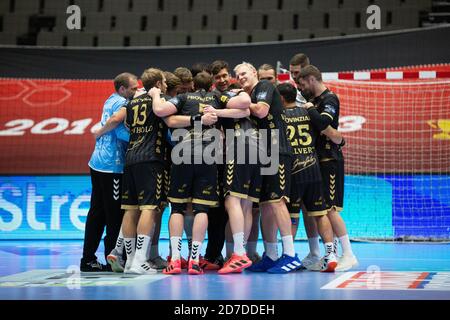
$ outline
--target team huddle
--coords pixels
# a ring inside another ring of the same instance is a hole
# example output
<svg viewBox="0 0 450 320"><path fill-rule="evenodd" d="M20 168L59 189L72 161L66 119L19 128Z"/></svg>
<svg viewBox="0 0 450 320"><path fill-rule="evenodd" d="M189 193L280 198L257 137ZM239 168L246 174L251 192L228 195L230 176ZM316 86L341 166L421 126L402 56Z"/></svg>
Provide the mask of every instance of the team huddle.
<svg viewBox="0 0 450 320"><path fill-rule="evenodd" d="M250 63L243 62L233 68L236 79L232 79L229 64L219 59L209 65L199 64L190 70L181 66L172 73L153 68L146 69L140 77L144 88L138 90L137 76L122 72L114 81L116 91L105 103L100 129L95 132L96 147L89 163L93 188L90 208L87 219L81 271L109 271L139 274L153 274L161 270L164 274L180 274L184 268L191 275L201 274L206 270L217 270L218 274L241 273L244 269L252 272L287 273L302 269L325 272L345 271L357 266L358 262L352 251L345 224L339 213L343 209L344 186L344 160L341 149L346 142L338 130L339 98L323 84L321 73L304 54L297 54L290 61L291 82L277 83L276 69L266 63L257 69ZM170 253L166 261L159 254L158 246L162 213L170 203L169 229ZM311 252L301 260L295 250L294 241L299 222L301 210ZM109 266L101 265L94 255L106 224L105 256ZM186 260L181 256L183 232L187 238L189 255ZM264 252L261 257L256 250L260 230L264 241ZM201 256L203 242L208 231L206 254ZM282 241L282 254L278 254L278 231ZM326 250L321 255L319 235ZM226 258L221 256L226 242ZM338 258L338 243L343 251Z"/></svg>

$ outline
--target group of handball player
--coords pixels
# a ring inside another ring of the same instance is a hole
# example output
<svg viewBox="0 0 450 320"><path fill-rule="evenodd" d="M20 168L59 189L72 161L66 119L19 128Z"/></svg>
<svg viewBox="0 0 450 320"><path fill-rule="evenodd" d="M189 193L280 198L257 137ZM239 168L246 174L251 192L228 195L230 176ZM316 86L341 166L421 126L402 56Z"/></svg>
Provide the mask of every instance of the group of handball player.
<svg viewBox="0 0 450 320"><path fill-rule="evenodd" d="M338 130L340 106L338 96L323 84L322 75L305 54L300 53L293 56L289 63L290 81L278 81L277 70L267 63L258 68L245 61L231 68L226 61L216 60L210 64L198 63L190 68L180 67L171 72L151 67L145 70L139 78L130 73L121 73L114 79L115 91L105 102L100 128L94 132L96 145L89 163L92 183L91 207L87 217L81 271L110 271L137 274L181 274L185 268L188 274L197 275L209 270L222 274L248 272L288 273L303 269L321 272L346 271L357 266L358 262L352 251L345 223L340 214L343 208L344 186L344 160L342 150L346 142ZM162 214L169 207L169 256L165 259L158 253ZM308 239L309 253L300 260L293 241L299 225L300 211ZM101 264L94 255L106 225L105 255L108 265ZM187 239L188 255L182 256L183 236ZM257 244L261 233L265 250L258 251ZM208 239L204 254L202 246L207 233ZM283 251L278 251L280 237ZM226 256L221 255L225 244ZM139 89L139 79L144 87Z"/></svg>

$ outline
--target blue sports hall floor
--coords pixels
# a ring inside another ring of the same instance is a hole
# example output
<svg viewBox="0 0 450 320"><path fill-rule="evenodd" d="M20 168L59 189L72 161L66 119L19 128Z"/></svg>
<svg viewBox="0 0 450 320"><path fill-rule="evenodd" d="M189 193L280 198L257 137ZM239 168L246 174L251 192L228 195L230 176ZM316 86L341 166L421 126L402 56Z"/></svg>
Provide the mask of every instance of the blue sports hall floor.
<svg viewBox="0 0 450 320"><path fill-rule="evenodd" d="M199 276L190 276L185 273L175 276L167 276L162 274L141 276L106 273L82 273L77 272L82 248L82 241L31 241L0 241L0 299L5 300L194 300L371 300L375 299L402 300L450 300L450 244L422 243L377 243L353 242L353 249L359 260L359 265L356 269L346 272L326 274L315 272L303 271L282 275L245 272L241 274L219 275L212 271ZM301 258L307 253L307 242L297 241L296 248ZM162 256L167 256L168 241L161 241L160 245ZM101 261L103 247L99 247L98 255ZM258 245L258 251L263 250L261 241Z"/></svg>

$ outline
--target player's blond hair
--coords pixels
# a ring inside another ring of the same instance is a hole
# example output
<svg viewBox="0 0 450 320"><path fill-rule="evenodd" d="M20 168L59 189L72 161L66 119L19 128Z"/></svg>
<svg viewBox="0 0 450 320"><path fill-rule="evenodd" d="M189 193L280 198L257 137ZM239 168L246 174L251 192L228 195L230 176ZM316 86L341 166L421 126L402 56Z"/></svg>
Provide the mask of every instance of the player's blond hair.
<svg viewBox="0 0 450 320"><path fill-rule="evenodd" d="M238 69L242 67L246 67L252 71L255 71L253 72L257 73L257 71L255 67L250 63L244 61L240 64L236 65L234 69L232 70L236 73Z"/></svg>

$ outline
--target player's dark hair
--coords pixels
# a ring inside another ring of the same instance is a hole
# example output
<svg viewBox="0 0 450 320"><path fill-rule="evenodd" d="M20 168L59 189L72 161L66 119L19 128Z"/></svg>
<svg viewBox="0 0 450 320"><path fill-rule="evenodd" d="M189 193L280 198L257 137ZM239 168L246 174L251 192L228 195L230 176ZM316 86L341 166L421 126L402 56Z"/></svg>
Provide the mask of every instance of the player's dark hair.
<svg viewBox="0 0 450 320"><path fill-rule="evenodd" d="M203 62L198 62L194 64L193 64L190 70L193 77L194 77L199 73L203 71L208 72L206 73L211 73L210 66L210 64Z"/></svg>
<svg viewBox="0 0 450 320"><path fill-rule="evenodd" d="M228 72L230 71L229 68L229 66L227 62L222 60L217 60L213 62L212 62L210 66L210 70L212 75L217 75L221 70L225 68Z"/></svg>
<svg viewBox="0 0 450 320"><path fill-rule="evenodd" d="M295 66L300 65L302 69L303 68L310 64L310 60L309 60L308 56L303 53L298 53L292 57L289 63L290 65L294 65Z"/></svg>
<svg viewBox="0 0 450 320"><path fill-rule="evenodd" d="M277 73L275 68L272 65L268 64L262 64L258 69L258 71L261 70L267 71L272 70L274 71L275 78L277 77Z"/></svg>
<svg viewBox="0 0 450 320"><path fill-rule="evenodd" d="M198 90L203 89L207 91L209 91L210 87L212 86L213 80L212 76L208 73L203 71L203 72L198 73L194 78L194 84L195 90Z"/></svg>
<svg viewBox="0 0 450 320"><path fill-rule="evenodd" d="M278 85L277 88L282 97L286 100L287 103L292 103L296 101L297 91L297 89L291 84L287 82Z"/></svg>
<svg viewBox="0 0 450 320"><path fill-rule="evenodd" d="M322 81L322 77L321 73L319 69L313 65L309 65L303 68L302 68L298 76L298 78L302 78L304 79L310 76L313 76L316 80L321 81Z"/></svg>
<svg viewBox="0 0 450 320"><path fill-rule="evenodd" d="M171 72L167 71L164 71L164 75L166 79L167 89L167 91L170 91L174 89L178 86L181 85L181 81L176 75Z"/></svg>

